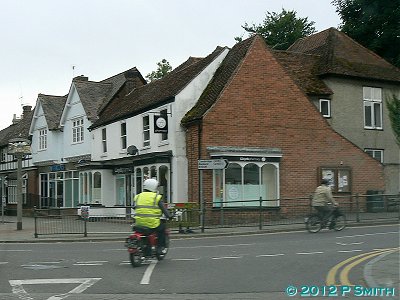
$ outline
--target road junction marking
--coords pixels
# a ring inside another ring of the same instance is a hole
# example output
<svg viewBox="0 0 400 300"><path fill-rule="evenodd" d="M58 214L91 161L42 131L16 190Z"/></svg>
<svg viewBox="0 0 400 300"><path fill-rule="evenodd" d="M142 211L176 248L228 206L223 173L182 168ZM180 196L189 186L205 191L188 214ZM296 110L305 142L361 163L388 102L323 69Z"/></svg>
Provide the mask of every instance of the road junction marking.
<svg viewBox="0 0 400 300"><path fill-rule="evenodd" d="M41 279L19 280L9 280L10 286L11 284L13 294L15 294L19 299L24 300L34 300L24 289L23 285L35 285L58 284L79 284L79 285L67 293L55 295L46 300L61 300L67 297L72 294L79 294L81 293L101 279L102 278L69 278L67 279Z"/></svg>
<svg viewBox="0 0 400 300"><path fill-rule="evenodd" d="M389 248L376 250L370 252L357 255L349 258L339 263L329 270L326 280L326 285L329 286L333 285L340 286L338 285L355 286L349 281L348 277L350 270L364 261L380 255L385 253L389 253L394 252L399 250L399 248ZM336 277L339 276L339 282L336 282Z"/></svg>

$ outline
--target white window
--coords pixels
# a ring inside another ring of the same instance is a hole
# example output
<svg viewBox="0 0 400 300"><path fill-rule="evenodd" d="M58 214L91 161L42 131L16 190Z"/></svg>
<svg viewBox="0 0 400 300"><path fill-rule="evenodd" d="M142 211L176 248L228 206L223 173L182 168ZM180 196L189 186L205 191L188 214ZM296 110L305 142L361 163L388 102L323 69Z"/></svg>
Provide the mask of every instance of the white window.
<svg viewBox="0 0 400 300"><path fill-rule="evenodd" d="M227 169L219 170L214 170L213 179L214 192L213 203L213 207L226 207L259 206L262 198L262 206L275 207L279 206L278 193L279 163L248 163L230 162Z"/></svg>
<svg viewBox="0 0 400 300"><path fill-rule="evenodd" d="M106 128L103 128L102 131L102 143L103 153L106 153L107 151L107 135Z"/></svg>
<svg viewBox="0 0 400 300"><path fill-rule="evenodd" d="M328 99L320 99L319 102L319 109L323 117L328 118L332 117L331 116L331 109L330 100Z"/></svg>
<svg viewBox="0 0 400 300"><path fill-rule="evenodd" d="M40 129L39 132L39 150L43 150L47 149L47 129Z"/></svg>
<svg viewBox="0 0 400 300"><path fill-rule="evenodd" d="M377 149L365 149L365 152L380 162L383 163L383 150Z"/></svg>
<svg viewBox="0 0 400 300"><path fill-rule="evenodd" d="M121 123L120 129L121 139L121 149L125 150L127 147L127 138L126 123L124 122L125 123Z"/></svg>
<svg viewBox="0 0 400 300"><path fill-rule="evenodd" d="M84 139L84 123L83 118L79 118L79 119L72 120L72 142L75 143L79 143L83 141Z"/></svg>
<svg viewBox="0 0 400 300"><path fill-rule="evenodd" d="M143 116L143 147L149 147L150 145L150 119L148 115L147 116Z"/></svg>
<svg viewBox="0 0 400 300"><path fill-rule="evenodd" d="M363 91L364 123L364 128L369 129L382 129L382 89L380 88L367 87L363 87Z"/></svg>

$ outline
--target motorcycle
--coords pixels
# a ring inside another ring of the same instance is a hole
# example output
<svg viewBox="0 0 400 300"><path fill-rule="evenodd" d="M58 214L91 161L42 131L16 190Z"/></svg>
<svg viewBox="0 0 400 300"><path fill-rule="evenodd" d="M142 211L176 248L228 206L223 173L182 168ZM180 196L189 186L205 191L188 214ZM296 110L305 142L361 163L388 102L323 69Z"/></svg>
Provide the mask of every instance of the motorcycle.
<svg viewBox="0 0 400 300"><path fill-rule="evenodd" d="M137 267L141 266L144 262L155 259L159 261L163 260L168 252L170 240L170 231L165 225L165 247L161 249L158 249L158 240L157 233L153 230L149 228L136 226L132 226L133 233L126 239L125 246L127 247L131 264L133 267ZM161 222L166 222L166 219L161 218ZM174 214L172 218L176 218L177 214Z"/></svg>

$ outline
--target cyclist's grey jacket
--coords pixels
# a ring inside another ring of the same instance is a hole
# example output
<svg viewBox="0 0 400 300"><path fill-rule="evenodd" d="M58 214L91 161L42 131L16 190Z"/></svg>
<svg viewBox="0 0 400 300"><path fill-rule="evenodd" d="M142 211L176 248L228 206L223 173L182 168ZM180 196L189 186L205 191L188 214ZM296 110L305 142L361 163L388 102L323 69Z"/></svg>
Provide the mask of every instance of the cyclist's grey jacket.
<svg viewBox="0 0 400 300"><path fill-rule="evenodd" d="M313 196L312 202L312 206L326 206L334 204L335 205L337 204L332 195L331 189L329 186L325 185L321 185L316 188L316 189Z"/></svg>

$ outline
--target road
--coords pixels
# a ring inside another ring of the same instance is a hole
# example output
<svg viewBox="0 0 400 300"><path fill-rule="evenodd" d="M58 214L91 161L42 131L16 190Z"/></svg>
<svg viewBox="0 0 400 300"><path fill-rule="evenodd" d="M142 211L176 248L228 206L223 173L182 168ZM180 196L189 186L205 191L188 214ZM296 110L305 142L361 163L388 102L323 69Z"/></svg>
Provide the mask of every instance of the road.
<svg viewBox="0 0 400 300"><path fill-rule="evenodd" d="M134 295L140 294L143 299L264 299L289 299L285 292L288 286L295 286L301 293L301 287L314 286L320 287L320 296L323 286L355 285L366 286L364 279L363 265L379 254L399 246L399 227L395 225L349 228L341 232L325 231L315 234L296 232L261 234L228 237L186 238L171 240L171 248L165 261L155 262L133 269L128 260L128 254L122 242L90 242L0 244L0 299L48 299L52 300L71 299L134 299Z"/></svg>

